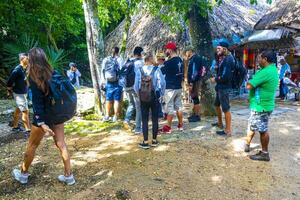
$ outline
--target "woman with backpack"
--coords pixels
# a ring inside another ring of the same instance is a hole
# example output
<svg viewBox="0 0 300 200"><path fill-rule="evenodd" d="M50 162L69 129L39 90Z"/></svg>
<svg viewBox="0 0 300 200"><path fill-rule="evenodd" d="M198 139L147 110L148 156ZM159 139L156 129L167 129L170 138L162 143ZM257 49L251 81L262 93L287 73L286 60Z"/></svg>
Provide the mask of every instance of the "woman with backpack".
<svg viewBox="0 0 300 200"><path fill-rule="evenodd" d="M140 147L144 149L149 149L150 147L148 140L148 128L149 114L151 109L152 125L152 129L153 139L151 145L153 147L159 146L159 142L157 141L158 127L158 119L159 103L160 99L157 97L163 97L165 89L165 80L160 69L160 68L154 66L154 59L152 54L147 54L144 59L145 63L143 67L138 71L137 71L135 79L134 88L135 92L137 93L139 97L141 102L142 122L142 129L144 138L143 142L139 144L139 148Z"/></svg>
<svg viewBox="0 0 300 200"><path fill-rule="evenodd" d="M58 180L68 185L74 185L75 180L71 171L71 167L70 158L64 138L64 122L67 118L65 114L64 119L59 114L53 115L49 114L51 109L53 110L57 106L61 106L60 109L69 109L65 107L70 105L68 99L63 98L58 102L54 102L58 99L53 97L58 93L53 85L58 84L55 86L63 87L70 94L74 94L74 87L68 87L71 83L53 70L52 66L49 63L42 48L34 48L29 51L29 81L32 92L32 99L34 115L33 124L30 135L27 148L24 156L24 160L21 166L21 169L14 169L12 172L13 177L22 184L27 184L29 175L28 170L34 158L36 150L45 134L53 137L56 145L59 150L63 160L64 166L64 175L58 176ZM76 92L75 95L74 103L76 103ZM62 92L61 96L66 93ZM74 108L70 111L73 112ZM62 103L58 105L61 101Z"/></svg>

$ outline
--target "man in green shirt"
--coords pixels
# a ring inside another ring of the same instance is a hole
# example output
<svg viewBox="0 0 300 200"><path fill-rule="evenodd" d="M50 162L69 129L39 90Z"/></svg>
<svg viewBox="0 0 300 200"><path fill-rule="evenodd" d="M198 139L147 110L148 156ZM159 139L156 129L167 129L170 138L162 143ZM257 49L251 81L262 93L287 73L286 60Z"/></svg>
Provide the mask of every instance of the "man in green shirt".
<svg viewBox="0 0 300 200"><path fill-rule="evenodd" d="M249 119L247 136L245 148L245 152L250 152L250 144L257 130L260 134L260 138L262 147L262 150L258 153L249 157L253 160L266 161L270 161L268 150L269 139L268 126L268 122L271 114L275 107L275 95L279 80L278 73L275 63L276 61L276 56L273 51L263 51L258 57L258 61L261 68L253 77L247 84L247 89L250 90L249 98L251 114Z"/></svg>

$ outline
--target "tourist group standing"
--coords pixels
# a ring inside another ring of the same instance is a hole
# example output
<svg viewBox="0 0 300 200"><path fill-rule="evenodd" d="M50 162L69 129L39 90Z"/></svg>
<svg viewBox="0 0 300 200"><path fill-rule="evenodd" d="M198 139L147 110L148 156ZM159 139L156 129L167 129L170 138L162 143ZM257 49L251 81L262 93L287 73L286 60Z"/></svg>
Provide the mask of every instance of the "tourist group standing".
<svg viewBox="0 0 300 200"><path fill-rule="evenodd" d="M126 129L132 129L135 133L143 135L143 140L138 144L140 148L145 149L158 146L159 142L157 138L158 134L169 134L176 129L182 132L184 128L183 115L183 104L182 100L184 76L184 63L178 54L178 48L175 42L169 42L164 46L164 50L154 55L150 52L144 52L143 48L139 46L135 47L130 57L125 62L120 55L120 50L117 46L112 50L111 54L103 60L101 68L101 88L105 93L106 100L104 122L110 121L115 122L120 120L121 103L124 93L128 101L128 105L123 123ZM20 169L14 169L12 173L14 178L24 185L28 182L28 171L34 158L36 150L45 135L53 136L54 141L60 152L64 165L64 174L58 176L58 180L69 185L75 184L75 179L71 170L70 157L64 137L64 123L75 115L77 100L75 88L79 88L81 75L75 63L71 63L65 77L56 72L49 63L43 50L39 48L32 48L28 55L23 53L19 55L20 64L12 72L7 83L8 92L13 94L17 107L14 115L13 130L20 131L18 124L19 113L21 113L26 133L30 134L23 162ZM257 154L249 157L254 160L270 161L268 150L269 137L268 124L270 116L275 106L275 94L278 82L285 79L278 75L275 63L276 55L271 51L264 51L257 57L261 68L247 84L247 89L251 91L249 95L251 114L249 121L248 130L245 148L245 152L251 151L250 144L255 132L260 132L262 150ZM216 98L214 103L218 120L212 125L220 128L216 135L228 137L232 135L232 118L230 110L230 93L234 81L242 78L236 76L244 76L243 72L244 68L238 67L235 57L229 50L229 45L224 42L220 42L216 49L216 58L212 68L214 76L210 80L215 83ZM188 118L189 122L201 122L200 90L203 79L209 70L202 56L197 54L192 46L184 48L184 54L188 61L187 74L188 89L193 105L192 112ZM28 85L32 92L32 104L34 113L32 127L30 127L27 97ZM152 122L152 138L149 137L149 115ZM166 120L166 124L159 129L159 118ZM172 127L173 117L177 117L177 127ZM225 117L225 124L223 124L223 113ZM135 123L130 122L134 119Z"/></svg>

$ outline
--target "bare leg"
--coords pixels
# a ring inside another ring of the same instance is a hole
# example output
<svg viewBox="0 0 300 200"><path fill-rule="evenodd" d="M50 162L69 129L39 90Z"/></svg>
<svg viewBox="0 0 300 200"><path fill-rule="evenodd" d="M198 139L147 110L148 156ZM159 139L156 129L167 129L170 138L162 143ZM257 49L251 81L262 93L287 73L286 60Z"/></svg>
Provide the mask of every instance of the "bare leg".
<svg viewBox="0 0 300 200"><path fill-rule="evenodd" d="M117 116L118 119L120 115L120 102L118 101L114 101L114 112L115 116Z"/></svg>
<svg viewBox="0 0 300 200"><path fill-rule="evenodd" d="M167 123L170 128L172 125L173 115L169 115L168 113L167 118Z"/></svg>
<svg viewBox="0 0 300 200"><path fill-rule="evenodd" d="M26 130L30 130L30 125L29 114L29 110L22 112L22 119L25 129Z"/></svg>
<svg viewBox="0 0 300 200"><path fill-rule="evenodd" d="M249 145L250 145L251 142L255 134L255 132L250 130L248 130L246 140L246 144Z"/></svg>
<svg viewBox="0 0 300 200"><path fill-rule="evenodd" d="M32 126L31 134L30 135L28 145L26 151L24 155L24 161L23 161L21 169L22 173L27 173L30 166L34 158L35 154L35 152L41 141L44 135L44 133L42 129L38 127L34 126Z"/></svg>
<svg viewBox="0 0 300 200"><path fill-rule="evenodd" d="M183 112L181 111L177 111L176 114L178 119L178 123L182 125L183 123Z"/></svg>
<svg viewBox="0 0 300 200"><path fill-rule="evenodd" d="M263 133L261 133L260 136L261 143L262 147L262 151L267 152L268 152L269 137L269 133L267 132Z"/></svg>
<svg viewBox="0 0 300 200"><path fill-rule="evenodd" d="M20 109L18 108L17 107L14 113L13 120L13 128L17 128L18 126L19 117L20 113Z"/></svg>
<svg viewBox="0 0 300 200"><path fill-rule="evenodd" d="M113 102L111 101L107 101L106 104L106 116L110 116L110 112L112 107Z"/></svg>
<svg viewBox="0 0 300 200"><path fill-rule="evenodd" d="M71 168L70 157L68 152L66 142L65 144L64 133L64 124L58 124L60 125L55 125L52 127L51 128L55 134L54 138L53 136L56 145L57 147L60 151L61 156L63 160L64 166L64 175L66 176L70 176L71 174Z"/></svg>
<svg viewBox="0 0 300 200"><path fill-rule="evenodd" d="M193 112L194 114L200 116L200 113L201 109L200 104L196 104L195 106L194 104Z"/></svg>
<svg viewBox="0 0 300 200"><path fill-rule="evenodd" d="M230 135L232 131L231 126L231 112L229 111L223 114L225 114L225 124L226 122L225 132Z"/></svg>
<svg viewBox="0 0 300 200"><path fill-rule="evenodd" d="M222 117L222 112L221 107L216 107L216 109L218 120L218 126L221 127L223 126Z"/></svg>

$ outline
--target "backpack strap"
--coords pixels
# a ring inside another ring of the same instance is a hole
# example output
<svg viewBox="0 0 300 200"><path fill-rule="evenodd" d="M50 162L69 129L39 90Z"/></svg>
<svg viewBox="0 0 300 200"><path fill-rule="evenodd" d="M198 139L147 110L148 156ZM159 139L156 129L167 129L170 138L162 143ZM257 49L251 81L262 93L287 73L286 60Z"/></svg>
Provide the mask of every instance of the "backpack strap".
<svg viewBox="0 0 300 200"><path fill-rule="evenodd" d="M152 70L150 74L151 78L152 76L153 78L154 74L158 68L156 65Z"/></svg>

